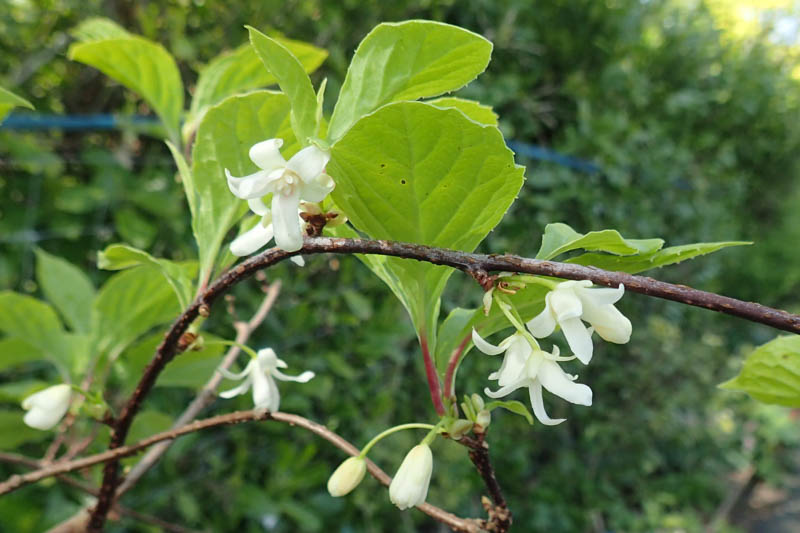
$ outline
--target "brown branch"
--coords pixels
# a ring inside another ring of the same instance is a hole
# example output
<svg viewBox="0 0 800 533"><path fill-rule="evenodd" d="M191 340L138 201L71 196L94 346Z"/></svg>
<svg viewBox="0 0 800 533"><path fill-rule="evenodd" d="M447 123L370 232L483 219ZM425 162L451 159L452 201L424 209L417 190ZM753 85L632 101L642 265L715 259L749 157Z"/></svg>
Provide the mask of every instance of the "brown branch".
<svg viewBox="0 0 800 533"><path fill-rule="evenodd" d="M69 472L80 470L104 462L115 461L134 454L156 443L175 439L183 435L214 427L239 424L244 422L272 420L303 428L321 437L351 456L359 455L360 450L340 436L322 425L295 414L280 412L271 413L262 409L255 409L247 411L238 411L194 422L177 429L169 430L146 438L133 445L125 446L76 460L55 463L25 474L12 476L0 485L0 495L9 493L28 484L53 476L60 476ZM423 512L448 526L455 531L470 533L478 533L481 529L481 520L463 519L438 507L426 503L417 507ZM391 482L391 478L379 467L371 461L367 459L367 469L373 477L387 487ZM40 463L15 454L0 453L0 460L31 466L41 466Z"/></svg>
<svg viewBox="0 0 800 533"><path fill-rule="evenodd" d="M251 334L266 318L280 293L281 285L279 280L270 285L261 304L249 321L237 321L233 324L237 332L235 340L238 344L246 344ZM193 421L202 410L213 402L216 397L216 391L223 378L222 373L215 372L202 389L173 424L172 429L177 429ZM142 458L131 470L126 476L117 491L116 498L118 498L133 486L160 458L175 441L169 440L158 443L150 448ZM241 351L240 347L235 345L228 350L218 368L228 369L236 359Z"/></svg>
<svg viewBox="0 0 800 533"><path fill-rule="evenodd" d="M795 333L800 333L800 316L774 309L755 303L745 302L680 285L675 285L643 277L617 272L609 272L592 267L525 258L511 255L483 255L413 244L388 241L321 237L306 238L303 249L293 252L272 248L239 264L219 277L182 313L168 331L130 398L113 424L109 450L123 446L128 430L145 396L149 393L161 371L178 352L179 340L198 315L201 305L206 310L223 294L233 286L258 271L293 256L303 254L334 253L352 254L356 253L386 255L453 267L469 273L481 271L500 271L528 273L577 280L587 279L599 285L615 287L623 283L628 290L729 314ZM114 460L106 463L98 503L92 513L89 529L92 533L101 531L105 517L113 501L118 483L118 462Z"/></svg>
<svg viewBox="0 0 800 533"><path fill-rule="evenodd" d="M503 495L490 460L488 444L485 440L485 433L480 433L474 438L467 436L462 437L458 442L470 449L468 454L471 461L482 478L491 498L491 502L484 498L482 499L484 507L490 518L485 526L486 530L498 533L504 533L510 529L512 522L512 514Z"/></svg>

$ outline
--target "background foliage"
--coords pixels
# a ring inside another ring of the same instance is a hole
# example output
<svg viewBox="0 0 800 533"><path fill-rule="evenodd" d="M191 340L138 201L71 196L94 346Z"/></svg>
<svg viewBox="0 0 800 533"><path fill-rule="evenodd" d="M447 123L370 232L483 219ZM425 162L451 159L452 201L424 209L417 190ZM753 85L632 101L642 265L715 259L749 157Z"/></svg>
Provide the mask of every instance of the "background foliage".
<svg viewBox="0 0 800 533"><path fill-rule="evenodd" d="M627 237L666 237L669 244L740 239L758 243L650 274L665 279L797 311L799 232L800 95L793 49L773 44L769 33L731 37L704 3L571 0L532 3L521 0L456 2L305 1L241 3L171 1L121 2L45 1L12 3L0 13L0 84L29 99L40 112L148 114L147 106L96 71L65 59L70 29L89 16L108 16L133 32L163 44L176 57L183 83L192 90L198 68L225 48L234 49L248 39L243 24L316 44L331 53L312 81L328 76L330 95L339 90L354 46L377 22L419 17L447 21L481 33L495 43L488 71L460 94L493 105L507 138L540 144L594 162L601 170L591 173L517 157L528 166L527 180L512 210L483 246L486 251L535 255L545 223L563 220L579 231L614 227ZM561 427L548 428L497 412L489 442L519 530L562 531L699 530L727 494L727 474L752 462L761 476L780 483L796 433L787 431L783 409L758 407L745 397L716 390L714 385L734 375L742 349L773 337L766 328L631 295L620 306L636 323L632 344L622 347L597 346L595 360L580 377L596 391L592 409L553 404L551 415L569 418ZM95 288L110 275L95 268L96 251L120 240L177 261L193 256L188 212L168 150L132 125L116 132L0 132L0 286L42 297L48 290L36 280L37 248L65 258L87 272ZM305 269L281 266L268 275L285 281L281 300L250 344L273 347L295 369L312 369L319 376L307 386L284 385L282 408L315 418L358 444L385 427L432 413L413 330L398 301L354 258L314 258ZM324 482L342 456L311 436L291 428L264 424L216 430L183 438L123 503L190 527L216 531L318 531L333 523L343 531L433 530L437 527L415 512L398 513L370 479L348 499L331 500ZM60 485L43 483L0 499L0 515L11 530L38 531L74 513L84 496ZM481 487L458 445L438 445L430 501L467 516L482 513L475 495ZM178 414L211 368L198 364L187 381L169 380L153 394L131 440L162 429ZM0 421L19 416L17 401L38 382L53 380L52 368L31 364L0 369ZM128 392L158 332L127 348L112 372L118 396ZM481 390L493 362L471 354L462 365L460 391ZM375 459L391 472L414 437L400 434L375 449ZM478 288L456 275L443 305L478 305ZM235 307L241 317L255 310L260 293L254 283L237 289ZM29 433L21 450L35 457L43 452L42 433ZM230 317L217 309L210 331L231 335ZM213 404L214 413L247 406L248 399ZM120 531L148 531L147 526L123 520L112 527Z"/></svg>

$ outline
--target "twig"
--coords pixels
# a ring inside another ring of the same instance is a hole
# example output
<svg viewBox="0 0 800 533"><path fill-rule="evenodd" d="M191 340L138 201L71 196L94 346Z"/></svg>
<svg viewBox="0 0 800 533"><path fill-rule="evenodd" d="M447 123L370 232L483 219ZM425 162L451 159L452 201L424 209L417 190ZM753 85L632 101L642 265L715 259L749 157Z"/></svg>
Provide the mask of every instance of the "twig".
<svg viewBox="0 0 800 533"><path fill-rule="evenodd" d="M357 253L384 255L429 262L433 264L449 266L467 272L485 270L529 273L576 280L588 279L597 284L613 287L624 284L628 290L725 313L795 333L800 333L800 316L767 307L756 303L746 302L683 286L618 272L610 272L591 267L526 258L510 255L483 255L413 244L375 240L314 237L305 239L304 247L294 253L272 248L239 264L216 279L178 318L166 334L154 357L144 372L139 383L114 423L109 450L122 447L131 424L143 400L152 388L160 372L178 353L178 342L191 323L197 318L201 306L208 308L231 287L262 269L299 254L336 253L352 254ZM114 460L106 463L98 503L93 511L88 530L93 533L101 531L107 513L114 499L118 482L118 462Z"/></svg>
<svg viewBox="0 0 800 533"><path fill-rule="evenodd" d="M57 476L105 462L117 460L134 454L156 443L174 439L180 436L210 428L252 421L272 420L303 428L321 437L348 454L354 456L359 454L359 449L337 434L322 425L295 414L279 412L271 413L262 409L255 409L247 411L237 411L194 422L181 428L169 430L146 438L133 445L125 446L76 460L56 463L25 474L13 476L0 485L0 495L11 492L23 486L48 477ZM481 520L463 519L430 504L423 504L417 507L423 512L457 531L469 533L479 533ZM367 459L367 468L371 475L387 487L392 479L381 469L371 461ZM0 459L30 466L38 463L18 455L2 453Z"/></svg>
<svg viewBox="0 0 800 533"><path fill-rule="evenodd" d="M474 438L466 436L457 441L469 449L468 456L483 480L491 498L491 502L483 499L484 507L489 515L489 519L486 525L486 530L500 533L504 533L510 529L512 522L512 514L508 507L500 486L496 478L494 470L491 464L489 453L489 447L485 440L485 434L481 433Z"/></svg>
<svg viewBox="0 0 800 533"><path fill-rule="evenodd" d="M269 286L265 297L256 312L248 322L237 321L233 324L237 332L235 341L240 344L245 344L254 330L265 320L280 293L281 285L280 281L276 281ZM216 397L216 390L222 380L222 376L220 372L215 372L202 389L173 424L172 429L177 429L193 421L202 410L213 402ZM118 488L116 498L118 498L133 486L160 458L175 441L169 440L158 443L150 448L142 458L131 470ZM228 369L238 357L241 350L237 345L230 347L218 368Z"/></svg>

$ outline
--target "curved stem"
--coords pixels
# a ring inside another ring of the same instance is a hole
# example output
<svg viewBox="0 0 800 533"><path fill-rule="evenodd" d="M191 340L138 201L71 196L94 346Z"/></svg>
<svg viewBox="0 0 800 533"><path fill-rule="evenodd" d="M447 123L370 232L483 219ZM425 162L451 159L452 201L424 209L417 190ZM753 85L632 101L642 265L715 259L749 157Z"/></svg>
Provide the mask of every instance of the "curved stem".
<svg viewBox="0 0 800 533"><path fill-rule="evenodd" d="M408 429L426 429L431 430L437 427L431 424L417 423L409 423L392 427L378 434L366 444L358 455L360 458L365 458L371 448L378 442L384 438L396 432Z"/></svg>
<svg viewBox="0 0 800 533"><path fill-rule="evenodd" d="M109 446L111 450L123 446L132 422L143 400L150 391L163 368L179 353L178 342L183 334L198 315L201 306L210 307L214 301L236 284L261 270L293 256L323 253L374 254L419 260L438 265L446 265L469 273L495 271L528 273L575 280L587 279L598 285L614 287L624 284L627 290L725 313L794 333L800 334L800 316L751 302L746 302L680 285L671 284L644 277L578 265L526 258L510 255L485 255L392 241L319 237L305 239L303 248L294 252L273 248L242 262L220 276L182 313L169 329L133 393L114 422ZM106 463L97 504L92 512L88 531L95 533L101 531L107 514L114 500L115 491L118 484L118 460L113 460Z"/></svg>

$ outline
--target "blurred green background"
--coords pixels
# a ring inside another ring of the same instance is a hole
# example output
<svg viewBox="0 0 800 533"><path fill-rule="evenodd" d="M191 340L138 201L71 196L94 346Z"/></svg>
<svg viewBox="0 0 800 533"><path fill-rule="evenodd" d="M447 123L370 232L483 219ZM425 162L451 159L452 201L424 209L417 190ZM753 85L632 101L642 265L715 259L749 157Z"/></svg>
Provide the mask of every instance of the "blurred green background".
<svg viewBox="0 0 800 533"><path fill-rule="evenodd" d="M495 46L489 70L459 94L494 106L506 138L547 147L597 164L599 171L588 172L518 156L518 163L528 165L527 181L509 214L481 247L485 251L535 255L545 223L563 220L580 232L614 227L629 238L664 237L670 245L700 241L751 240L756 243L648 274L659 278L799 312L800 278L800 67L797 50L800 12L793 2L586 0L425 1L313 0L242 2L193 1L5 0L0 11L0 84L33 102L40 113L150 113L141 101L97 71L66 59L70 29L90 16L103 16L162 44L175 55L190 92L200 67L220 52L246 42L245 24L324 47L331 55L311 79L329 78L329 95L337 92L356 44L377 22L424 18L454 23L485 35ZM516 531L583 532L742 530L754 526L747 493L726 513L738 486L732 475L754 467L754 482L781 488L792 482L800 432L787 409L761 406L745 396L716 390L716 384L735 375L747 350L776 336L769 328L631 294L619 306L635 322L633 341L624 347L598 345L594 362L580 376L595 392L591 409L554 402L547 409L569 420L558 427L528 426L524 419L496 412L489 438L498 475L513 511ZM0 128L0 287L40 296L33 253L38 247L80 266L98 286L109 274L95 269L96 252L113 242L125 242L177 261L193 256L189 216L171 157L162 142L134 130L27 133ZM267 274L284 282L280 301L249 344L273 347L295 373L312 368L318 375L309 385L282 384L282 409L322 421L358 446L386 427L433 416L414 333L401 305L354 257L313 257L303 269L282 265ZM251 424L185 436L123 500L125 505L198 531L441 531L441 527L417 511L398 513L376 481L369 479L349 497L333 500L324 489L328 474L344 457L326 443L297 429L271 424ZM41 531L74 514L86 501L85 495L51 479L0 499L0 531ZM460 446L438 441L429 501L464 516L481 516L480 484ZM194 395L190 387L159 387L149 398L139 437L164 429ZM54 379L47 367L32 365L0 371L0 399L9 413L18 407L17 382ZM461 368L459 391L481 391L495 362L470 353ZM416 436L402 433L377 446L372 458L392 473ZM481 293L475 285L455 275L442 307L479 304ZM253 281L236 288L236 312L243 317L254 311L262 293ZM109 524L110 531L159 531L158 527L126 518ZM211 330L232 338L231 318L219 306ZM206 415L248 407L250 399L215 402ZM136 359L131 356L116 367L120 396ZM47 442L30 441L19 450L40 458ZM3 478L21 469L0 464Z"/></svg>

